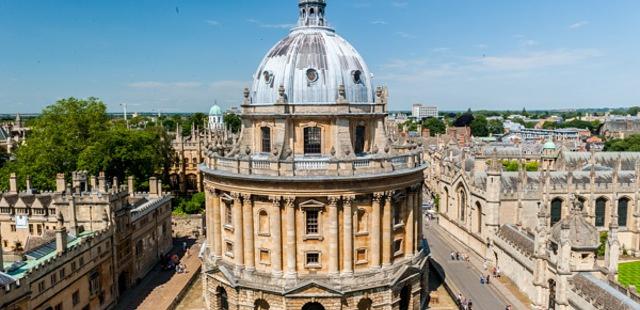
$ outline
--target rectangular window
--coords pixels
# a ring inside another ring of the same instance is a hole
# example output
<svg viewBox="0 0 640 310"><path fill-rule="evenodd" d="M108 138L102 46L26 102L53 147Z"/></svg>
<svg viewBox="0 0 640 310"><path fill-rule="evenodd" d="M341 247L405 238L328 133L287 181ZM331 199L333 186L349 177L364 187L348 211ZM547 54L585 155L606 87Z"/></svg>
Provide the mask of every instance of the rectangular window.
<svg viewBox="0 0 640 310"><path fill-rule="evenodd" d="M11 224L10 226L11 232L16 232L16 225Z"/></svg>
<svg viewBox="0 0 640 310"><path fill-rule="evenodd" d="M54 310L62 310L62 303L58 303L60 304L55 305Z"/></svg>
<svg viewBox="0 0 640 310"><path fill-rule="evenodd" d="M362 248L364 249L358 249L356 252L356 263L360 263L359 264L368 262L367 261L367 255L366 249Z"/></svg>
<svg viewBox="0 0 640 310"><path fill-rule="evenodd" d="M355 137L356 135L355 140L354 151L356 154L360 154L364 153L365 139L365 127L363 126L357 126L356 128Z"/></svg>
<svg viewBox="0 0 640 310"><path fill-rule="evenodd" d="M34 233L34 228L33 224L29 224L29 233L32 234Z"/></svg>
<svg viewBox="0 0 640 310"><path fill-rule="evenodd" d="M228 203L226 203L225 210L225 224L231 226L233 225L233 217L232 208L230 204Z"/></svg>
<svg viewBox="0 0 640 310"><path fill-rule="evenodd" d="M45 288L45 281L40 281L42 282L38 283L38 289L39 293L40 293L44 292Z"/></svg>
<svg viewBox="0 0 640 310"><path fill-rule="evenodd" d="M262 264L269 264L270 262L270 255L269 250L265 249L260 249L259 257Z"/></svg>
<svg viewBox="0 0 640 310"><path fill-rule="evenodd" d="M51 284L52 286L56 284L57 282L57 274L53 273L55 274L51 274L50 279Z"/></svg>
<svg viewBox="0 0 640 310"><path fill-rule="evenodd" d="M72 272L75 272L77 268L77 265L75 261L74 260L71 264L71 268Z"/></svg>
<svg viewBox="0 0 640 310"><path fill-rule="evenodd" d="M96 272L94 272L91 276L89 281L89 285L90 293L92 296L96 294L100 291L100 275Z"/></svg>
<svg viewBox="0 0 640 310"><path fill-rule="evenodd" d="M60 278L62 281L65 278L66 274L65 268L63 267L62 267L59 272Z"/></svg>
<svg viewBox="0 0 640 310"><path fill-rule="evenodd" d="M319 220L318 222L319 215L319 211L315 210L309 210L307 211L306 212L306 234L309 235L317 235L319 232Z"/></svg>
<svg viewBox="0 0 640 310"><path fill-rule="evenodd" d="M398 202L393 204L393 224L396 225L401 224L402 222L402 207L401 203Z"/></svg>
<svg viewBox="0 0 640 310"><path fill-rule="evenodd" d="M233 257L233 243L230 241L226 241L225 244L225 254L230 257Z"/></svg>
<svg viewBox="0 0 640 310"><path fill-rule="evenodd" d="M262 152L265 153L270 153L271 151L271 131L269 127L263 127L261 128Z"/></svg>
<svg viewBox="0 0 640 310"><path fill-rule="evenodd" d="M394 255L402 254L403 250L402 252L402 239L397 239L399 240L395 240L393 244Z"/></svg>
<svg viewBox="0 0 640 310"><path fill-rule="evenodd" d="M84 265L84 257L80 257L79 261L79 265L82 266Z"/></svg>
<svg viewBox="0 0 640 310"><path fill-rule="evenodd" d="M73 306L75 306L79 303L80 295L79 297L79 292L77 289L72 295L72 302Z"/></svg>
<svg viewBox="0 0 640 310"><path fill-rule="evenodd" d="M309 267L319 267L320 265L320 253L316 252L309 252L311 253L306 253L306 265Z"/></svg>
<svg viewBox="0 0 640 310"><path fill-rule="evenodd" d="M43 229L42 231L42 226L41 224L37 224L37 233L38 235L42 235Z"/></svg>
<svg viewBox="0 0 640 310"><path fill-rule="evenodd" d="M317 127L309 127L304 129L304 155L317 155L321 154L321 128Z"/></svg>

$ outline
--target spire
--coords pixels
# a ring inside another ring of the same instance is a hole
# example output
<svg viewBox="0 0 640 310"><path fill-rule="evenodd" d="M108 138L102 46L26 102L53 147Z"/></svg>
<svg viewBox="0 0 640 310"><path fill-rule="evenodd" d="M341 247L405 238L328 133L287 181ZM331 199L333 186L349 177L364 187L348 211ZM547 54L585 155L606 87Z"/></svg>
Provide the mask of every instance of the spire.
<svg viewBox="0 0 640 310"><path fill-rule="evenodd" d="M326 0L299 0L299 19L298 26L318 26L322 27L326 26L325 17Z"/></svg>

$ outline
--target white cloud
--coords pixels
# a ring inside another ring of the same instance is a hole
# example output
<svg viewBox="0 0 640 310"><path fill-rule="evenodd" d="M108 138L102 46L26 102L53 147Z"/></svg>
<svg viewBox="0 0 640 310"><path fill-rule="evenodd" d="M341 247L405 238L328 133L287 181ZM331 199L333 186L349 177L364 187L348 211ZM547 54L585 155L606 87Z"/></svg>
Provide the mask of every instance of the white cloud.
<svg viewBox="0 0 640 310"><path fill-rule="evenodd" d="M391 2L392 6L400 8L404 8L408 6L408 2L404 1L393 1Z"/></svg>
<svg viewBox="0 0 640 310"><path fill-rule="evenodd" d="M580 21L575 23L574 23L569 26L570 29L576 29L581 28L589 24L589 22L587 21Z"/></svg>
<svg viewBox="0 0 640 310"><path fill-rule="evenodd" d="M381 20L375 20L370 22L372 23L370 24L379 25L387 25L388 23L388 22Z"/></svg>
<svg viewBox="0 0 640 310"><path fill-rule="evenodd" d="M415 39L416 37L415 35L408 33L400 31L401 32L396 32L396 36L397 35L403 38L408 39Z"/></svg>
<svg viewBox="0 0 640 310"><path fill-rule="evenodd" d="M204 22L212 26L221 26L221 23L215 20L207 20Z"/></svg>
<svg viewBox="0 0 640 310"><path fill-rule="evenodd" d="M143 81L139 82L134 82L127 85L131 88L138 89L177 89L175 90L182 89L190 89L197 88L203 85L203 83L190 81L184 82L169 82L147 81Z"/></svg>
<svg viewBox="0 0 640 310"><path fill-rule="evenodd" d="M520 43L522 46L529 47L540 45L538 44L540 43L534 40L528 39L526 40L522 40Z"/></svg>
<svg viewBox="0 0 640 310"><path fill-rule="evenodd" d="M493 70L498 71L523 71L550 67L570 65L576 64L584 60L602 55L598 50L592 49L573 49L575 50L562 49L558 50L542 51L533 52L520 55L510 56L493 56L472 58L471 61L474 64L479 65L479 69Z"/></svg>
<svg viewBox="0 0 640 310"><path fill-rule="evenodd" d="M272 24L264 23L258 20L254 19L248 19L247 22L258 25L259 27L264 28L289 29L295 26L295 24L286 23L278 24Z"/></svg>

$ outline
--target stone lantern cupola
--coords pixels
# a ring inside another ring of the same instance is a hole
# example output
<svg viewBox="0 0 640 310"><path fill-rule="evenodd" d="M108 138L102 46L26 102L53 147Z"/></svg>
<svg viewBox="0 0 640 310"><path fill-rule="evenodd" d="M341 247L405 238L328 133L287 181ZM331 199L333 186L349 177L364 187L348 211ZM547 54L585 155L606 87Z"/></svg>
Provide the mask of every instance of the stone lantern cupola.
<svg viewBox="0 0 640 310"><path fill-rule="evenodd" d="M301 26L318 26L322 27L325 26L325 12L326 4L324 0L299 0L300 15L298 25Z"/></svg>

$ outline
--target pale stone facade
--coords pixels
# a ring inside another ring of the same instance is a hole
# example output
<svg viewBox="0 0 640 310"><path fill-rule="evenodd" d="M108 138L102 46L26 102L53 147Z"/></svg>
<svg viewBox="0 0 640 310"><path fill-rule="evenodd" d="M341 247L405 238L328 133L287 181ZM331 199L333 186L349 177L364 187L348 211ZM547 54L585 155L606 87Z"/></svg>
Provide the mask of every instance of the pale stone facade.
<svg viewBox="0 0 640 310"><path fill-rule="evenodd" d="M11 176L9 192L0 194L0 238L3 244L3 250L0 254L0 280L9 290L1 290L0 309L109 309L114 307L120 294L142 279L172 247L171 224L171 196L162 193L160 182L154 178L149 180L150 191L146 193L135 192L133 178L129 178L127 186L120 186L116 178L108 183L103 173L97 178L88 176L83 172L74 172L71 183L67 185L64 174L58 174L56 191L41 193L27 185L27 191L19 191L15 176Z"/></svg>
<svg viewBox="0 0 640 310"><path fill-rule="evenodd" d="M206 224L207 230L203 270L204 296L209 309L337 310L358 309L401 310L420 309L426 299L427 259L422 244L421 211L423 172L422 148L410 140L397 140L386 131L388 95L385 88L372 89L367 67L356 51L324 24L325 1L300 0L300 25L270 53L261 64L253 90L245 90L241 117L243 121L241 135L230 150L211 145L202 167L207 203ZM298 64L281 63L284 58L297 60ZM271 85L275 81L283 81L281 85Z"/></svg>

